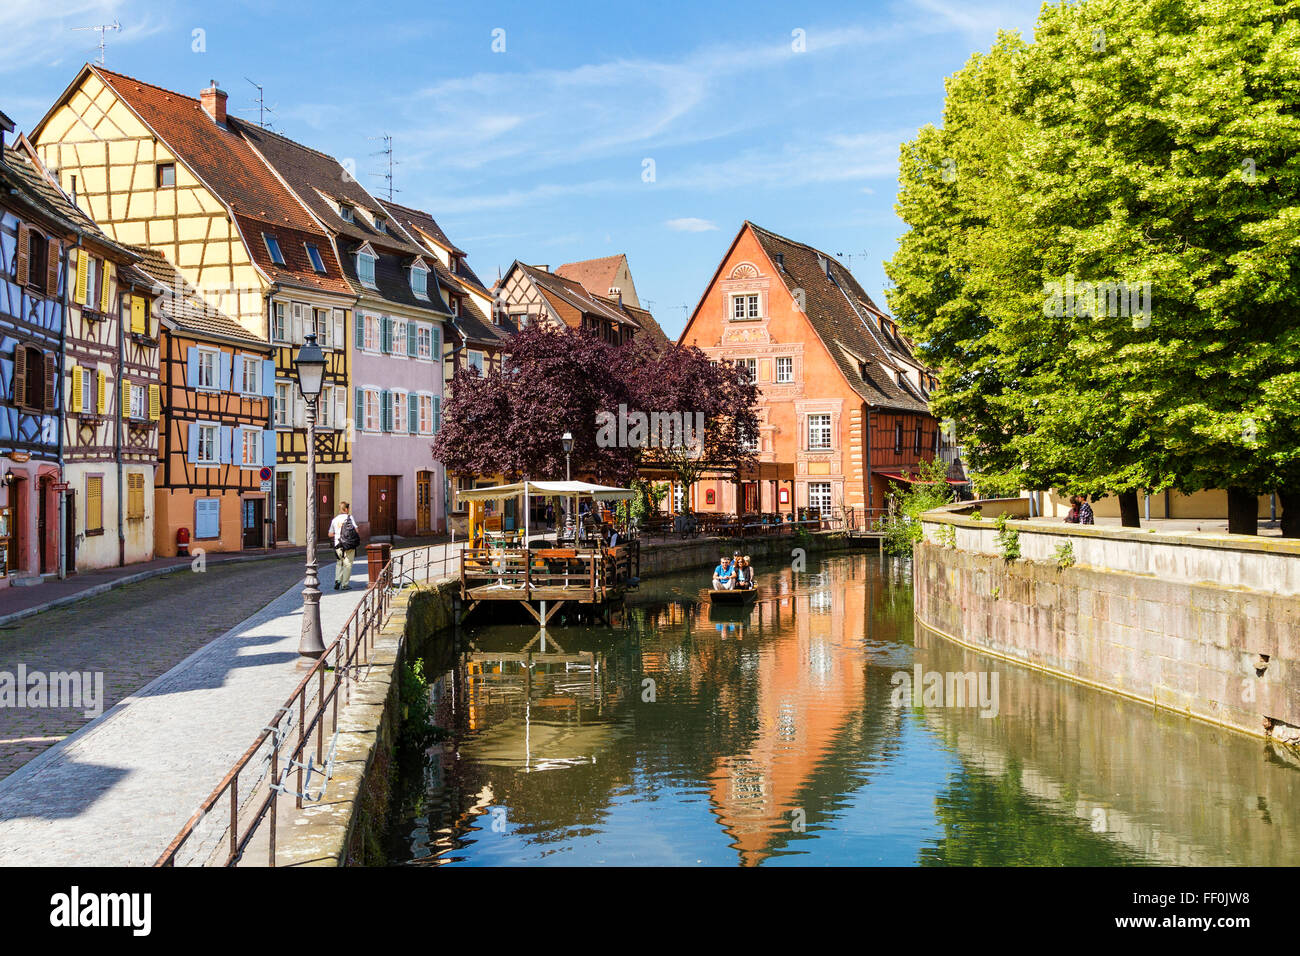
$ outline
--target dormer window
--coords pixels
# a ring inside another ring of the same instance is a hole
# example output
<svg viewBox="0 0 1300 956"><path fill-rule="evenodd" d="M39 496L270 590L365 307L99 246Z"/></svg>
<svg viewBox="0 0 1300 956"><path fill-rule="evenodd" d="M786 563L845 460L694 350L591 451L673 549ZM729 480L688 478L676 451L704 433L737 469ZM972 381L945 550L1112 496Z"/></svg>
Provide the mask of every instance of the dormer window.
<svg viewBox="0 0 1300 956"><path fill-rule="evenodd" d="M313 269L317 272L323 274L327 271L322 257L318 247L312 244L306 244L306 250Z"/></svg>
<svg viewBox="0 0 1300 956"><path fill-rule="evenodd" d="M342 220L349 223L354 222L354 208L350 205L341 203L339 207L339 215Z"/></svg>
<svg viewBox="0 0 1300 956"><path fill-rule="evenodd" d="M362 284L376 289L375 271L376 267L376 257L373 253L364 250L357 252L357 269L358 277Z"/></svg>
<svg viewBox="0 0 1300 956"><path fill-rule="evenodd" d="M280 266L284 266L286 262L277 239L269 234L263 233L262 235L268 252L273 263Z"/></svg>
<svg viewBox="0 0 1300 956"><path fill-rule="evenodd" d="M377 232L382 233L387 233L386 221L383 217L376 215L374 218L374 227Z"/></svg>
<svg viewBox="0 0 1300 956"><path fill-rule="evenodd" d="M413 293L419 298L424 299L428 299L427 283L428 277L428 270L420 264L415 264L410 269L410 283Z"/></svg>

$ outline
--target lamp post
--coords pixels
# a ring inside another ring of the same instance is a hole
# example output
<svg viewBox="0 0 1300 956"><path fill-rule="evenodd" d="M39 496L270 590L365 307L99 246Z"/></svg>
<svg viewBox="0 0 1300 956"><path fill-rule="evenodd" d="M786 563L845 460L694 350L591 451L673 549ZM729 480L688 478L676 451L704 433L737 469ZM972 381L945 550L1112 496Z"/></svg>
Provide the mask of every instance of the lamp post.
<svg viewBox="0 0 1300 956"><path fill-rule="evenodd" d="M566 460L566 482L570 481L570 458L573 446L573 435L567 431L563 435L561 441ZM572 529L575 546L577 542L577 533L575 518L572 508L573 502L569 498L566 509L566 517L567 531Z"/></svg>
<svg viewBox="0 0 1300 956"><path fill-rule="evenodd" d="M307 481L308 495L306 549L306 572L303 591L303 616L299 650L301 657L318 658L325 652L320 617L320 591L317 564L317 513L314 435L318 399L322 389L326 360L314 333L308 333L293 363L299 389L307 405Z"/></svg>

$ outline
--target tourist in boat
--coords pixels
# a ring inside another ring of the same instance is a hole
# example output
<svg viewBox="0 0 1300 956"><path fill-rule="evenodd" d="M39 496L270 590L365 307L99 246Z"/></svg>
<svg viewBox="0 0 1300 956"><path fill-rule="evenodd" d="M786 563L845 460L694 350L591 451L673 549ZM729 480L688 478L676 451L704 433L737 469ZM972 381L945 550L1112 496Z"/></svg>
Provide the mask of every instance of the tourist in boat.
<svg viewBox="0 0 1300 956"><path fill-rule="evenodd" d="M732 564L731 559L725 556L721 557L719 565L715 569L713 575L713 590L734 590L736 579L736 570Z"/></svg>
<svg viewBox="0 0 1300 956"><path fill-rule="evenodd" d="M739 566L737 572L737 588L748 589L754 587L754 573L751 565L749 556L744 556L739 559Z"/></svg>

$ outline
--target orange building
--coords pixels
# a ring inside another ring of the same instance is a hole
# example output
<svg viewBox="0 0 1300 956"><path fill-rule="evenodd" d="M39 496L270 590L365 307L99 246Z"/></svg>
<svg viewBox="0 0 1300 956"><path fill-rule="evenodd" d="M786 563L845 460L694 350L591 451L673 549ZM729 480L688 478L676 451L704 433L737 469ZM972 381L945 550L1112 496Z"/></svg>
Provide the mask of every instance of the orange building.
<svg viewBox="0 0 1300 956"><path fill-rule="evenodd" d="M703 480L694 487L690 504L697 511L730 513L789 512L800 508L837 516L852 508L857 518L884 510L891 483L906 481L919 462L951 454L927 405L935 378L916 358L894 321L878 308L846 268L826 253L770 232L746 221L727 251L678 341L698 347L712 358L746 366L760 385L758 465L745 474Z"/></svg>

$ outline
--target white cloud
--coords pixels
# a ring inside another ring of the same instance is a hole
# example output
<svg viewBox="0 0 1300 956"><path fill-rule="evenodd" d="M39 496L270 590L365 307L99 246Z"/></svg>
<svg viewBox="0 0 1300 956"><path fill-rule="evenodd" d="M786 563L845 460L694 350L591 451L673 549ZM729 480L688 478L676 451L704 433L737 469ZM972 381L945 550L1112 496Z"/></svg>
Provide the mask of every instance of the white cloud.
<svg viewBox="0 0 1300 956"><path fill-rule="evenodd" d="M693 217L684 217L669 220L665 223L671 230L689 232L701 232L717 230L718 226L709 220Z"/></svg>

